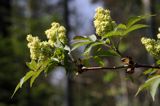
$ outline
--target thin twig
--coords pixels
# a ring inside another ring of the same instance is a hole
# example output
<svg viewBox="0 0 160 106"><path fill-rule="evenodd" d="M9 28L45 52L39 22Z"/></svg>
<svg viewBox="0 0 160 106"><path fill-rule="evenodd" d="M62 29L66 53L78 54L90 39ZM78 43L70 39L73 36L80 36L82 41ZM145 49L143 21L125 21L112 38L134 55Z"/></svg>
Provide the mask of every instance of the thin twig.
<svg viewBox="0 0 160 106"><path fill-rule="evenodd" d="M124 66L120 66L106 67L83 67L85 66L81 67L81 68L79 73L88 72L86 71L100 70L106 70L111 69L112 70L123 69L132 68L128 65L122 65ZM138 68L151 68L160 69L160 66L152 65L146 65L140 64L136 64L133 66L131 67Z"/></svg>
<svg viewBox="0 0 160 106"><path fill-rule="evenodd" d="M160 69L160 66L152 65L139 64L135 64L135 68L151 68Z"/></svg>
<svg viewBox="0 0 160 106"><path fill-rule="evenodd" d="M129 67L127 66L116 66L118 67L115 66L113 67L82 67L82 70L96 70L109 69L121 69Z"/></svg>

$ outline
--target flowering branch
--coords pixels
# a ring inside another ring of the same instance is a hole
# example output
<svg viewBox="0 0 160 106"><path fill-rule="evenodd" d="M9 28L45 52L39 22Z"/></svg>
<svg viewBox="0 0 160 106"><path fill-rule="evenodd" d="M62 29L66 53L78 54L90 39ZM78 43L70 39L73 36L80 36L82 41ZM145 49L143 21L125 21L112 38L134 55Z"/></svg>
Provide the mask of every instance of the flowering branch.
<svg viewBox="0 0 160 106"><path fill-rule="evenodd" d="M139 29L148 27L147 25L141 24L136 24L141 20L151 16L153 15L145 16L139 16L130 18L126 24L117 24L112 18L109 10L100 7L96 9L96 11L93 23L94 25L96 34L93 34L89 36L76 36L74 39L74 43L73 43L71 48L67 46L66 28L61 25L58 23L54 22L52 23L50 28L45 31L45 34L47 38L45 41L41 41L38 37L33 37L30 33L27 37L28 45L27 45L30 50L30 55L31 61L26 63L29 69L30 69L20 81L16 87L12 96L12 98L17 91L17 90L21 88L23 84L24 83L29 80L30 80L30 86L32 86L35 80L42 72L47 73L53 68L60 65L66 67L67 71L74 68L78 69L77 74L78 74L89 71L96 70L103 70L108 69L112 70L123 69L129 74L133 74L135 70L135 68L149 68L160 69L160 65L146 65L138 64L132 60L132 58L128 56L124 56L119 49L120 44L121 40L131 32ZM104 64L104 63L105 62L100 59L101 56L117 56L121 57L121 61L123 64L122 66L104 67L85 67L81 60L76 61L71 54L72 51L83 46L85 46L84 51L82 55L86 57L88 60L88 56L90 56L94 59L99 63ZM160 33L157 36L158 39L156 40L144 37L140 40L145 47L148 52L158 60L160 61ZM145 82L149 85L154 85L154 87L150 87L155 89L155 83L154 84L150 84L150 80L154 80L159 77L160 79L160 75L157 77L157 76L149 79L149 81ZM98 47L92 56L90 54L93 48L97 46ZM103 50L103 48L99 47L99 46L103 46L107 47L107 50ZM147 85L142 86L138 92L142 90ZM68 65L72 64L73 62L73 67ZM150 89L152 90L150 91L157 91L154 89ZM155 96L155 92L151 95ZM157 89L158 86L156 84L156 89ZM158 85L157 81L155 81ZM116 41L119 40L118 42ZM160 83L159 79L158 80ZM160 28L159 31L160 32Z"/></svg>

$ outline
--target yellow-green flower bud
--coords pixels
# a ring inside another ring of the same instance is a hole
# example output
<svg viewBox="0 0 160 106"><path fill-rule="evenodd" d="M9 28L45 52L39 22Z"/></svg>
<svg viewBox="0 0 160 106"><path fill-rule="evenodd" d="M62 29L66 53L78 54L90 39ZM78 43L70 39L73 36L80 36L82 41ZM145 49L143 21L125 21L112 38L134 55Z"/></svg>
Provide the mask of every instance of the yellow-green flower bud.
<svg viewBox="0 0 160 106"><path fill-rule="evenodd" d="M96 13L94 17L95 21L94 19L94 25L96 29L96 33L100 36L102 36L106 33L112 30L114 29L112 28L114 28L116 24L112 19L110 15L110 11L106 9L105 11L104 9L100 7L96 9Z"/></svg>
<svg viewBox="0 0 160 106"><path fill-rule="evenodd" d="M33 37L32 35L28 35L27 38L28 43L28 47L30 50L30 55L31 59L38 60L40 52L40 41L38 37Z"/></svg>
<svg viewBox="0 0 160 106"><path fill-rule="evenodd" d="M65 34L66 33L66 29L62 26L60 26L58 30L58 33L64 33Z"/></svg>
<svg viewBox="0 0 160 106"><path fill-rule="evenodd" d="M157 40L157 41L153 39L143 37L141 40L142 43L145 47L148 52L156 58L159 59L160 57L160 40Z"/></svg>
<svg viewBox="0 0 160 106"><path fill-rule="evenodd" d="M62 26L59 25L61 24L53 22L51 25L51 28L45 31L45 33L48 39L48 43L49 42L51 46L54 46L54 42L55 44L57 40L58 40L63 43L65 44L66 42L66 29Z"/></svg>
<svg viewBox="0 0 160 106"><path fill-rule="evenodd" d="M33 39L32 35L31 34L27 35L27 39L26 37L27 41L31 42Z"/></svg>
<svg viewBox="0 0 160 106"><path fill-rule="evenodd" d="M58 23L54 22L50 25L54 28L59 28L60 26L60 24Z"/></svg>
<svg viewBox="0 0 160 106"><path fill-rule="evenodd" d="M147 37L142 37L141 40L142 44L146 45L149 44L150 45L154 45L155 41L154 39L146 38Z"/></svg>

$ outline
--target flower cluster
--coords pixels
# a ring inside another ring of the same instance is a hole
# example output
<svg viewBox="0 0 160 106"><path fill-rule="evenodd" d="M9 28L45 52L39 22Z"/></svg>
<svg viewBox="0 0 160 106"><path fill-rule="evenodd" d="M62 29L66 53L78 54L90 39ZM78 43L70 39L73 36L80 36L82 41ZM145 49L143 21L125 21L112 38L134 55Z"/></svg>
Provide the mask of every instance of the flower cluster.
<svg viewBox="0 0 160 106"><path fill-rule="evenodd" d="M112 30L113 30L113 29L116 25L115 21L113 21L110 15L110 11L106 9L105 11L104 9L100 7L96 9L96 13L94 17L95 21L94 19L94 25L96 29L96 33L100 36L102 36L106 33Z"/></svg>
<svg viewBox="0 0 160 106"><path fill-rule="evenodd" d="M142 43L145 47L147 51L157 59L160 59L160 54L159 56L160 52L160 27L159 29L159 33L157 34L157 38L159 39L156 40L152 39L143 37L141 40Z"/></svg>
<svg viewBox="0 0 160 106"><path fill-rule="evenodd" d="M45 33L48 39L48 41L50 44L50 45L54 46L54 43L58 41L57 40L64 44L66 43L66 29L62 26L59 25L61 24L53 22L51 25L53 26L49 29L45 31Z"/></svg>
<svg viewBox="0 0 160 106"><path fill-rule="evenodd" d="M37 37L33 37L30 33L27 37L28 45L29 50L30 48L30 56L32 60L35 60L42 61L52 57L53 59L54 57L52 56L56 56L58 55L54 55L58 53L59 55L57 56L61 57L61 60L63 60L64 56L64 54L59 52L64 52L62 51L57 51L55 47L55 45L60 44L58 45L62 46L66 44L66 32L65 28L58 23L55 23L55 22L50 25L52 25L51 28L45 31L46 35L48 39L47 41L39 41L41 40ZM63 56L60 56L61 55Z"/></svg>
<svg viewBox="0 0 160 106"><path fill-rule="evenodd" d="M39 58L40 54L39 55L40 49L40 41L38 37L34 37L30 34L28 35L27 36L28 45L27 45L29 49L30 47L30 55L31 59L37 60Z"/></svg>

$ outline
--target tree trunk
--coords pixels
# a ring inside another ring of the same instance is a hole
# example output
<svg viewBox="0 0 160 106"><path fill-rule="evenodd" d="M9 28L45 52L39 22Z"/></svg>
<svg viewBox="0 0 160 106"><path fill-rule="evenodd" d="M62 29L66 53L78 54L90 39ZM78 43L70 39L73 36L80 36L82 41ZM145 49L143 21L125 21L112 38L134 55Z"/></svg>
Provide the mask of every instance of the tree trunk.
<svg viewBox="0 0 160 106"><path fill-rule="evenodd" d="M67 82L66 86L67 84L66 89L66 98L65 102L66 100L65 106L73 106L73 101L72 103L73 99L72 94L73 96L72 92L73 94L72 87L72 80L68 75L67 77L67 81L66 84ZM69 1L68 0L64 0L64 17L65 25L67 32L66 33L68 40L68 42L70 38L69 35L70 31L69 16L69 10L68 5ZM66 70L68 72L71 70ZM68 43L69 45L69 41Z"/></svg>

